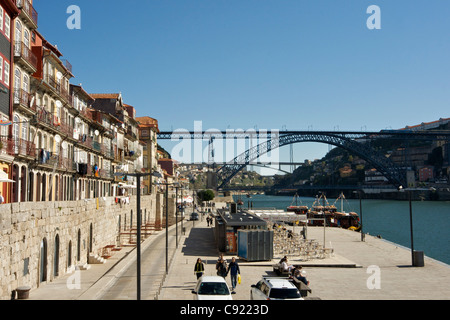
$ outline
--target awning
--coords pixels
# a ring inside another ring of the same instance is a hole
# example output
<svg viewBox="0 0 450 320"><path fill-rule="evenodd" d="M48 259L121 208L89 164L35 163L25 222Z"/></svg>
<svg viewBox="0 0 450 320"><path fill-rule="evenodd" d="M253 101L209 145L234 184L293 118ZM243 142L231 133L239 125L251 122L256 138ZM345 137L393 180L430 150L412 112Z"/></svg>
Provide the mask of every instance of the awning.
<svg viewBox="0 0 450 320"><path fill-rule="evenodd" d="M137 187L134 185L130 185L122 183L119 183L119 187L118 185L119 188L128 189L134 189Z"/></svg>
<svg viewBox="0 0 450 320"><path fill-rule="evenodd" d="M8 176L6 172L2 171L0 171L0 182L10 182L15 183L15 181L8 178Z"/></svg>

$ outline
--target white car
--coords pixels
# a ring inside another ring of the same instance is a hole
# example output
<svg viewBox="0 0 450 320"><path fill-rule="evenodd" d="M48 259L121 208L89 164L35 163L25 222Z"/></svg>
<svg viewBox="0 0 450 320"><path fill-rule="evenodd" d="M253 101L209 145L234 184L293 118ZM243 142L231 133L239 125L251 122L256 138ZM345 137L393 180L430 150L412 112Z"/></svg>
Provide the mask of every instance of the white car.
<svg viewBox="0 0 450 320"><path fill-rule="evenodd" d="M276 277L263 277L257 284L251 286L250 299L253 300L304 300L301 295L299 290L292 281L292 280L288 278Z"/></svg>
<svg viewBox="0 0 450 320"><path fill-rule="evenodd" d="M231 293L227 284L224 278L219 276L203 276L199 278L199 279L195 288L192 292L194 295L194 300L232 300Z"/></svg>

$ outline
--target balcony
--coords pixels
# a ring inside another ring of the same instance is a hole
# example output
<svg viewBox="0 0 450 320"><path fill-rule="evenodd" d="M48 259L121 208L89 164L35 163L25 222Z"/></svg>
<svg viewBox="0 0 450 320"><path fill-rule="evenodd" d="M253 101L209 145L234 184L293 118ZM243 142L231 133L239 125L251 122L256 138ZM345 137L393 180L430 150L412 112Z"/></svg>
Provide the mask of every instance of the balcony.
<svg viewBox="0 0 450 320"><path fill-rule="evenodd" d="M29 114L30 115L34 115L36 112L36 104L30 105L31 98L30 94L22 89L15 88L14 90L13 97L13 102L15 107L20 109L22 111Z"/></svg>
<svg viewBox="0 0 450 320"><path fill-rule="evenodd" d="M6 155L13 156L15 155L14 150L14 141L12 138L5 136L1 136L0 139L0 155Z"/></svg>
<svg viewBox="0 0 450 320"><path fill-rule="evenodd" d="M37 117L36 117L38 125L43 125L47 129L51 129L51 130L73 139L73 127L62 119L58 118L57 116L50 113L39 107L39 111L37 111Z"/></svg>
<svg viewBox="0 0 450 320"><path fill-rule="evenodd" d="M99 173L100 178L107 179L113 179L114 177L112 171L109 169L101 169L100 168Z"/></svg>
<svg viewBox="0 0 450 320"><path fill-rule="evenodd" d="M38 61L36 55L21 41L16 41L14 45L14 56L15 62L16 62L26 69L28 72L32 73L36 72L37 68Z"/></svg>
<svg viewBox="0 0 450 320"><path fill-rule="evenodd" d="M56 81L54 77L49 75L45 75L44 78L45 83L51 88L54 93L63 99L67 102L71 101L69 93L58 81Z"/></svg>
<svg viewBox="0 0 450 320"><path fill-rule="evenodd" d="M72 73L72 66L68 60L66 59L61 59L61 61L65 68L71 73Z"/></svg>
<svg viewBox="0 0 450 320"><path fill-rule="evenodd" d="M2 144L1 153L10 155L11 156L20 156L28 158L36 158L36 153L35 144L30 141L27 141L22 139L18 139L2 137L1 140Z"/></svg>
<svg viewBox="0 0 450 320"><path fill-rule="evenodd" d="M80 133L79 138L79 145L92 149L93 149L93 142L92 138L88 136L85 134L81 135Z"/></svg>
<svg viewBox="0 0 450 320"><path fill-rule="evenodd" d="M133 141L136 141L138 139L137 135L133 132L131 128L128 128L125 134L125 137Z"/></svg>
<svg viewBox="0 0 450 320"><path fill-rule="evenodd" d="M21 8L20 16L28 26L32 29L37 29L38 25L38 14L31 4L28 0L16 0L16 5L20 10Z"/></svg>

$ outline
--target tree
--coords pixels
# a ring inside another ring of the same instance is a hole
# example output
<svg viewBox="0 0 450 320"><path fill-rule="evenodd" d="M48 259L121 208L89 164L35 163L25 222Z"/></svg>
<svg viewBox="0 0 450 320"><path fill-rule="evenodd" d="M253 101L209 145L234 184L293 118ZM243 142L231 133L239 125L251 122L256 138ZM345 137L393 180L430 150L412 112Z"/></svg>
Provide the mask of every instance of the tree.
<svg viewBox="0 0 450 320"><path fill-rule="evenodd" d="M203 201L210 201L214 199L215 195L213 191L208 189L206 190L201 190L197 192L197 197Z"/></svg>

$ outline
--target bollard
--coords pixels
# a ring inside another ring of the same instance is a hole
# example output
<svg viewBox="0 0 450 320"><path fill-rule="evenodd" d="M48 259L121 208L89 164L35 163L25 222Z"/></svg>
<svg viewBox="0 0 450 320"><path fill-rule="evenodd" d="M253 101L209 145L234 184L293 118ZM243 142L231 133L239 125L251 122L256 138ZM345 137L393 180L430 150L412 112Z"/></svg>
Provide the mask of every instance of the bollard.
<svg viewBox="0 0 450 320"><path fill-rule="evenodd" d="M424 252L422 251L418 251L414 250L413 253L413 266L418 267L424 267Z"/></svg>
<svg viewBox="0 0 450 320"><path fill-rule="evenodd" d="M17 298L20 300L27 299L29 298L29 292L31 289L31 287L27 286L21 286L23 287L18 287L16 290L17 294Z"/></svg>

